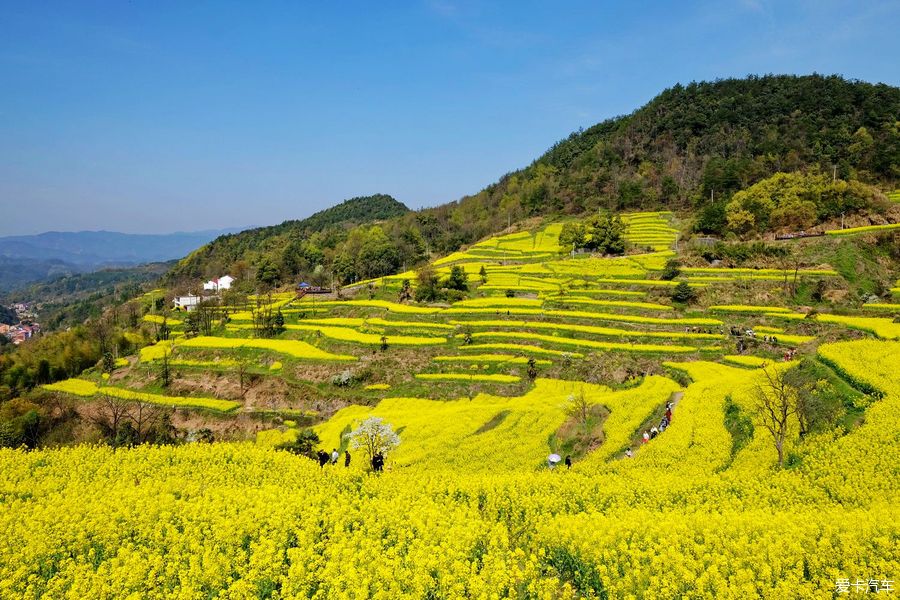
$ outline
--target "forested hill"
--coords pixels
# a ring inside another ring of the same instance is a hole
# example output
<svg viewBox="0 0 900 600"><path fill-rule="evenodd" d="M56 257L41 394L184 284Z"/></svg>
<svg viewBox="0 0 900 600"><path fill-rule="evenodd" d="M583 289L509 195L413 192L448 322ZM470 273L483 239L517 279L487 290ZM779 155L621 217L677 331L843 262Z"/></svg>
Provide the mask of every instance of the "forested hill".
<svg viewBox="0 0 900 600"><path fill-rule="evenodd" d="M410 212L409 208L389 195L378 194L369 196L351 198L337 205L318 212L302 220L289 220L277 225L257 228L219 237L186 257L169 273L167 279L172 282L199 277L213 277L234 269L236 262L245 262L248 267L256 267L265 257L273 257L272 263L282 268L285 258L285 247L293 248L303 240L315 234L326 240L343 240L346 236L346 231L358 225L393 218ZM238 271L246 267L238 264Z"/></svg>
<svg viewBox="0 0 900 600"><path fill-rule="evenodd" d="M706 203L711 195L723 199L735 192L777 172L818 168L830 174L835 166L838 177L894 187L900 178L900 88L816 75L754 77L679 85L667 90L630 116L613 119L575 133L557 144L525 170L504 180L493 192L513 195L515 207L526 213L539 212L547 199L559 209L577 210L592 205L623 207L658 202L692 207Z"/></svg>
<svg viewBox="0 0 900 600"><path fill-rule="evenodd" d="M828 75L752 77L673 86L630 115L614 118L568 136L523 170L506 175L477 194L441 206L396 216L366 209L364 219L343 218L353 210L336 208L319 214L332 214L221 238L182 261L173 274L176 278L208 276L237 266L269 284L331 271L344 282L379 276L422 261L428 252L445 253L505 228L507 223L542 214L575 214L598 209L688 209L696 211L706 231L722 232L725 225L725 205L734 193L781 172L822 173L830 177L788 181L803 195L816 194L836 175L840 188L827 193L871 195L900 187L900 89ZM340 228L327 226L391 217L378 227ZM805 219L813 209L804 204L797 212ZM367 208L371 199L359 199Z"/></svg>

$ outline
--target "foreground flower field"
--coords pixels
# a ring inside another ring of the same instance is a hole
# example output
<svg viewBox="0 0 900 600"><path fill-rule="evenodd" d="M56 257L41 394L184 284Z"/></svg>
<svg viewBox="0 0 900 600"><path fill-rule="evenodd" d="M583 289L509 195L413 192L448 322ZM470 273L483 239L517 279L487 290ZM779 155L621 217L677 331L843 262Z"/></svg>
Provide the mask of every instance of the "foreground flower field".
<svg viewBox="0 0 900 600"><path fill-rule="evenodd" d="M649 378L634 393L593 386L584 393L612 409L607 431L610 442L570 471L540 469L535 463L547 434L563 417L558 404L572 390L555 381L539 381L533 394L520 398L487 397L440 403L413 399L353 410L383 415L406 426L397 465L382 475L367 474L358 465L320 467L308 459L248 444L200 444L115 450L101 446L36 451L0 450L0 597L107 598L568 598L833 598L838 580L894 581L900 571L900 381L896 366L900 342L864 340L823 346L819 353L855 380L883 394L868 407L864 424L843 436L825 435L803 441L801 464L789 469L774 469L774 451L761 434L733 457L722 417L725 397L749 407L749 389L762 371L699 361L669 365L691 377L668 430L628 460L612 454L649 410L679 386L667 378ZM482 443L471 434L501 407L517 417L486 433ZM320 431L325 441L336 435L353 414L340 413ZM451 459L444 461L450 440L455 442Z"/></svg>

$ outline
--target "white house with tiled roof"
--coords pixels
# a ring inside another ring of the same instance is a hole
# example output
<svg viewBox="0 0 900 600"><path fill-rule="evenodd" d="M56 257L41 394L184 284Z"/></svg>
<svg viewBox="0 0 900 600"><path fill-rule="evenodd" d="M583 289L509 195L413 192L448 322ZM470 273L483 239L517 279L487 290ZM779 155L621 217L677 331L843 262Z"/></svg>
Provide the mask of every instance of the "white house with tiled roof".
<svg viewBox="0 0 900 600"><path fill-rule="evenodd" d="M230 289L231 285L234 280L231 276L226 274L222 277L211 279L204 284L204 291L217 291Z"/></svg>

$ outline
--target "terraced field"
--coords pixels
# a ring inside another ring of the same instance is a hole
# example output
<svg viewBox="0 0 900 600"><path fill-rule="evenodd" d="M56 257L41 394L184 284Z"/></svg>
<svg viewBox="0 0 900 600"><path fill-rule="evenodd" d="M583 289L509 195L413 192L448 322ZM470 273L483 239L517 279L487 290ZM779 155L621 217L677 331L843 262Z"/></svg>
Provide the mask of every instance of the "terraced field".
<svg viewBox="0 0 900 600"><path fill-rule="evenodd" d="M126 390L137 378L128 374L165 362L180 372L201 373L204 369L225 374L246 370L268 379L281 378L306 386L304 371L332 364L335 376L349 369L353 386L341 392L342 402L353 404L378 392L427 394L432 387L445 396L464 391L459 381L485 392L498 385L529 386L526 370L563 379L573 376L583 361L592 362L603 356L647 357L659 364L668 359L718 361L747 367L776 362L787 348L800 348L815 343L818 335L851 335L854 330L883 339L900 338L900 325L877 313L894 311L895 304L866 303L867 315L807 314L776 304L716 304L694 307L675 305L668 292L681 281L715 299L718 286L740 285L763 289L791 280L840 278L836 271L821 265L797 270L706 267L684 267L676 280L661 280L658 275L673 256L678 228L671 213L635 213L623 215L633 252L620 257L568 256L558 243L562 223L495 237L434 261L434 267L447 274L452 265L463 266L475 291L451 305L423 305L395 300L402 279L415 276L410 272L354 286L355 291L374 285L375 293L323 300L311 295L298 302L290 292L249 297L243 306L226 307L229 322L213 336L185 337L182 317L146 314L144 321L156 327L164 321L171 327L171 340L142 349L139 361L124 363L116 384ZM259 337L259 314L283 314L282 330L273 337ZM418 365L410 369L368 369L373 353L380 365L396 354ZM733 333L756 329L751 348L745 336L742 349ZM133 392L165 396L159 388L137 385ZM236 404L229 409L241 410L242 398L233 395L222 400ZM88 375L83 381L100 386L106 383ZM317 382L315 395L329 393Z"/></svg>
<svg viewBox="0 0 900 600"><path fill-rule="evenodd" d="M463 265L472 288L463 300L427 305L396 299L406 273L356 285L334 298L259 297L233 308L211 336L186 336L182 326L103 376L95 371L45 388L87 402L106 397L171 406L194 419L264 418L253 443L144 449L127 452L45 451L36 462L19 451L0 451L6 499L0 520L8 539L25 539L34 562L16 571L0 560L2 590L47 590L83 597L111 581L104 593L111 596L350 597L722 597L833 598L837 578L890 578L900 571L900 443L900 328L887 301L833 312L778 302L787 281L841 281L841 275L826 264L795 270L685 267L673 281L659 278L674 250L679 225L669 213L626 214L631 253L618 258L565 254L558 244L561 223L494 237L433 262L440 274ZM828 429L802 433L795 419L785 431L783 468L756 396L768 378L811 360L821 378L816 384L843 390L845 415ZM370 417L382 418L401 438L380 478L371 476L365 449L349 445L348 434ZM350 466L325 466L270 448L295 443L310 425L324 451L352 452ZM184 574L177 580L128 577L163 562ZM670 293L682 281L701 294L696 304L675 303ZM177 394L152 382L162 365L172 368ZM52 497L66 497L68 525L55 526ZM42 487L27 497L15 490L40 467ZM114 520L100 518L113 495L127 499ZM277 313L284 324L263 334L259 316ZM547 467L551 452L572 458L572 469ZM184 525L160 535L156 523L173 515ZM81 464L89 475L69 477L70 464ZM163 315L148 314L147 327L161 324ZM41 529L42 542L25 531ZM149 488L160 503L147 502Z"/></svg>

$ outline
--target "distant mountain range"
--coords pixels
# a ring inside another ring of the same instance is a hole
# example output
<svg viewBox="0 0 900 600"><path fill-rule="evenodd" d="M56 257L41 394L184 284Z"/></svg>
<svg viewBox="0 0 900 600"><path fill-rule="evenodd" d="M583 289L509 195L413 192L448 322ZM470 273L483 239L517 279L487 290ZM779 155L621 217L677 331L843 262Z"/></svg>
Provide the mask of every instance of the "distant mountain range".
<svg viewBox="0 0 900 600"><path fill-rule="evenodd" d="M131 234L105 231L49 232L33 235L0 237L0 290L7 291L26 284L62 275L87 272L107 267L119 267L166 261L182 257L219 236L240 231L244 228L225 229L165 234Z"/></svg>

